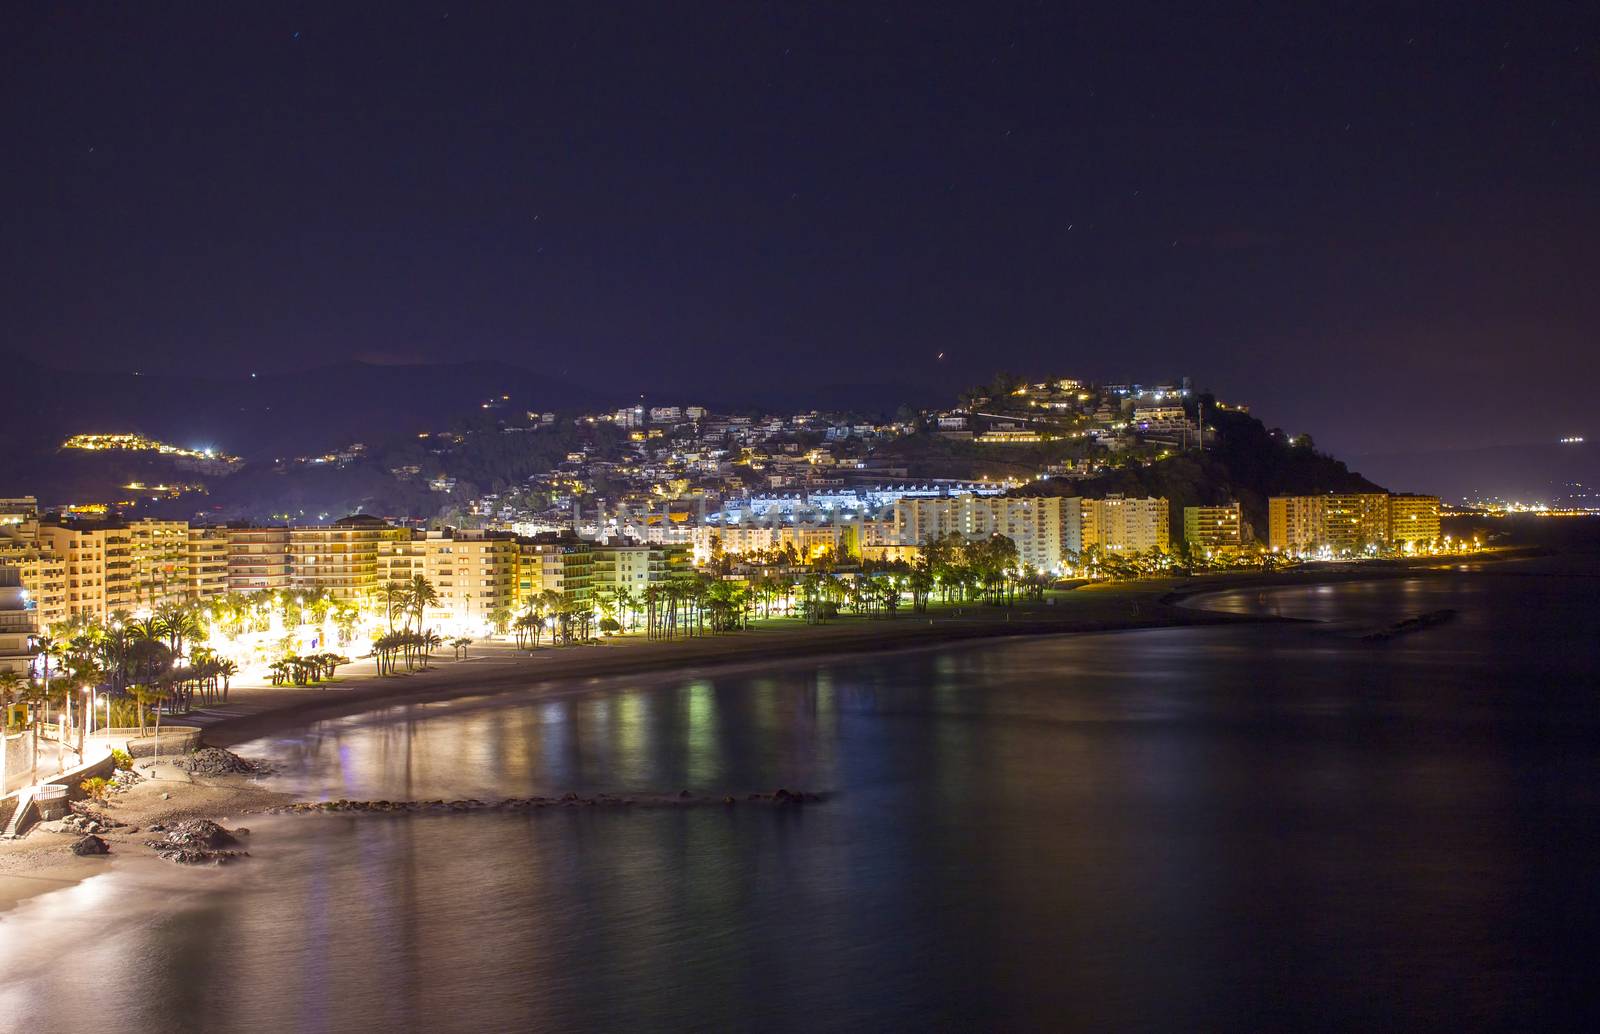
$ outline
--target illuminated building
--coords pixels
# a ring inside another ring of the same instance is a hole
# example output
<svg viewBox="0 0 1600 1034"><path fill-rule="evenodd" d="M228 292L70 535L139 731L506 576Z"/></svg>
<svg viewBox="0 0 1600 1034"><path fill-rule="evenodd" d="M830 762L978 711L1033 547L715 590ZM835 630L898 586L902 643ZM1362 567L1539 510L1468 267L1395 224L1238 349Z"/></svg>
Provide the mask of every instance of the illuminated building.
<svg viewBox="0 0 1600 1034"><path fill-rule="evenodd" d="M111 612L118 610L132 611L136 605L132 574L131 538L125 526L116 522L40 521L37 527L38 545L60 557L65 565L65 602L68 613L105 621Z"/></svg>
<svg viewBox="0 0 1600 1034"><path fill-rule="evenodd" d="M229 590L229 539L227 529L218 527L188 526L186 534L187 594L190 598L197 599L223 594Z"/></svg>
<svg viewBox="0 0 1600 1034"><path fill-rule="evenodd" d="M624 589L640 594L652 584L659 584L688 571L690 552L688 546L632 543L594 544L591 548L592 564L590 586L591 595L606 591L613 593Z"/></svg>
<svg viewBox="0 0 1600 1034"><path fill-rule="evenodd" d="M25 676L30 669L32 656L31 637L39 630L36 613L29 603L29 592L24 588L20 571L15 567L0 565L0 672L8 671ZM4 749L4 743L0 741L0 749Z"/></svg>
<svg viewBox="0 0 1600 1034"><path fill-rule="evenodd" d="M1184 540L1192 546L1207 549L1238 547L1242 544L1242 526L1240 505L1236 502L1221 506L1190 506L1184 508Z"/></svg>
<svg viewBox="0 0 1600 1034"><path fill-rule="evenodd" d="M422 540L424 567L423 573L433 585L439 598L435 608L440 617L470 623L487 623L497 609L514 610L517 602L519 551L518 543L510 535L464 530L428 531Z"/></svg>
<svg viewBox="0 0 1600 1034"><path fill-rule="evenodd" d="M858 547L856 527L850 522L787 523L776 521L749 521L740 523L696 526L691 532L695 558L700 563L707 563L717 550L729 556L793 549L797 556L805 560L813 559L827 551L840 556L855 555Z"/></svg>
<svg viewBox="0 0 1600 1034"><path fill-rule="evenodd" d="M1389 539L1389 514L1388 495L1381 493L1358 493L1324 495L1324 516L1326 543L1335 553L1353 553L1363 551L1369 546L1383 546Z"/></svg>
<svg viewBox="0 0 1600 1034"><path fill-rule="evenodd" d="M290 531L286 526L264 527L245 525L230 525L226 528L227 542L227 589L233 592L250 592L287 589L290 585Z"/></svg>
<svg viewBox="0 0 1600 1034"><path fill-rule="evenodd" d="M1321 497L1309 496L1273 497L1269 499L1269 528L1268 543L1271 549L1295 553L1307 552L1320 547L1325 540L1324 509Z"/></svg>
<svg viewBox="0 0 1600 1034"><path fill-rule="evenodd" d="M407 529L393 527L378 517L353 514L325 526L296 526L289 529L290 588L307 592L323 592L337 600L358 601L371 594L378 586L378 554L380 542L411 536Z"/></svg>
<svg viewBox="0 0 1600 1034"><path fill-rule="evenodd" d="M187 522L141 519L128 523L130 575L136 607L156 608L163 605L181 603L189 597L188 546L189 530Z"/></svg>
<svg viewBox="0 0 1600 1034"><path fill-rule="evenodd" d="M28 592L28 603L35 615L37 628L43 631L69 617L66 595L66 563L61 557L38 544L35 523L27 523L9 528L15 535L0 533L0 563L16 570L20 578L20 586Z"/></svg>
<svg viewBox="0 0 1600 1034"><path fill-rule="evenodd" d="M1390 542L1390 502L1387 493L1331 493L1326 495L1277 497L1269 498L1269 546L1277 550L1299 553L1326 550L1335 554L1351 554L1386 545Z"/></svg>
<svg viewBox="0 0 1600 1034"><path fill-rule="evenodd" d="M518 543L518 577L516 598L518 609L525 609L537 600L544 591L562 592L564 587L564 570L559 547L555 542L539 541L532 538L519 538Z"/></svg>
<svg viewBox="0 0 1600 1034"><path fill-rule="evenodd" d="M1045 440L1038 431L1001 429L995 429L983 432L975 436L974 441L981 444L1036 444Z"/></svg>
<svg viewBox="0 0 1600 1034"><path fill-rule="evenodd" d="M30 496L0 498L0 526L16 525L37 518L37 498Z"/></svg>
<svg viewBox="0 0 1600 1034"><path fill-rule="evenodd" d="M996 534L1008 536L1016 545L1020 563L1042 571L1062 571L1065 552L1081 549L1081 499L1052 497L988 497L967 495L943 498L904 498L894 504L895 538L902 544L913 545L955 534L969 541L986 539Z"/></svg>
<svg viewBox="0 0 1600 1034"><path fill-rule="evenodd" d="M1137 552L1152 549L1165 549L1170 543L1170 516L1168 500L1160 497L1126 498L1120 495L1110 495L1103 499L1082 499L1082 548L1097 546L1106 552Z"/></svg>
<svg viewBox="0 0 1600 1034"><path fill-rule="evenodd" d="M1396 494L1389 497L1389 540L1396 546L1413 546L1437 542L1440 538L1440 510L1438 497L1409 494Z"/></svg>

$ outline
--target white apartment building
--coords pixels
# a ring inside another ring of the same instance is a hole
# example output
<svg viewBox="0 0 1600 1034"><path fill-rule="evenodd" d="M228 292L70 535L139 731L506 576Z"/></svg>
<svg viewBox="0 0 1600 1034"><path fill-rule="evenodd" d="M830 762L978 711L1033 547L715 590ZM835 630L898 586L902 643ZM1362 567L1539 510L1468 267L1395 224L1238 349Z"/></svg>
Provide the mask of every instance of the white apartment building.
<svg viewBox="0 0 1600 1034"><path fill-rule="evenodd" d="M1062 571L1067 550L1079 549L1081 499L1052 497L985 497L966 495L946 498L901 499L894 506L895 537L903 544L918 544L955 533L967 540L982 540L998 533L1015 542L1020 562L1042 571Z"/></svg>

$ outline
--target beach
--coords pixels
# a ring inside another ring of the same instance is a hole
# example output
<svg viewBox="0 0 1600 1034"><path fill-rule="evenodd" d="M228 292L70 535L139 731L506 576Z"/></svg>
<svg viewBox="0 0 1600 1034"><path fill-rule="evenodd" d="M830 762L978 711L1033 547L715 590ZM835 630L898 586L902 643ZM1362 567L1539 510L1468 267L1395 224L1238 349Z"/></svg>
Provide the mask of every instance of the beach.
<svg viewBox="0 0 1600 1034"><path fill-rule="evenodd" d="M168 719L173 725L199 725L206 744L228 747L323 720L400 702L411 703L547 687L553 695L595 678L715 669L755 668L841 656L923 649L989 638L1073 634L1286 620L1275 616L1229 614L1184 605L1184 601L1206 593L1404 577L1458 567L1433 561L1409 564L1341 565L1267 573L1242 572L1087 586L1010 607L935 604L926 615L903 610L893 618L844 617L819 627L794 620L759 621L752 630L660 642L630 635L593 645L520 650L510 641L472 644L464 657L436 656L428 669L386 677L376 676L370 661L353 664L329 685L308 687L234 685L227 702ZM118 821L142 830L154 823L204 817L227 823L290 802L287 796L261 789L249 775L191 776L169 762L135 769L145 780L97 807ZM76 836L40 826L21 839L0 844L0 911L26 898L77 882L115 865L119 854L149 854L144 833L106 833L110 856L79 858L70 852Z"/></svg>

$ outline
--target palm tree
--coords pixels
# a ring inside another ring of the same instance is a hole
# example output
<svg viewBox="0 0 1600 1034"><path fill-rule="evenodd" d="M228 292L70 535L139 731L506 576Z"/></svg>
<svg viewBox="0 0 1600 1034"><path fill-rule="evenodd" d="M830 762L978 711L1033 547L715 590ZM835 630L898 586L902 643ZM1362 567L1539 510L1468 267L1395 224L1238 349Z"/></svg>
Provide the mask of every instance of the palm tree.
<svg viewBox="0 0 1600 1034"><path fill-rule="evenodd" d="M233 660L224 658L216 663L216 671L222 680L222 688L221 699L223 703L227 702L230 683L231 678L239 673L238 665Z"/></svg>
<svg viewBox="0 0 1600 1034"><path fill-rule="evenodd" d="M161 711L160 704L172 694L167 688L154 684L137 684L129 687L138 704L141 736L145 729L145 710L147 706L153 706L155 710L155 731L159 738Z"/></svg>
<svg viewBox="0 0 1600 1034"><path fill-rule="evenodd" d="M409 600L411 609L415 617L418 631L422 631L425 609L438 603L439 597L432 582L423 575L415 575L410 585Z"/></svg>
<svg viewBox="0 0 1600 1034"><path fill-rule="evenodd" d="M388 630L392 633L394 629L394 617L397 611L402 613L409 608L410 603L408 586L400 582L392 581L382 586L378 593L385 607Z"/></svg>
<svg viewBox="0 0 1600 1034"><path fill-rule="evenodd" d="M639 598L633 589L627 586L621 586L615 590L614 597L619 613L619 617L624 630L629 630L633 626L630 617L636 614L639 602Z"/></svg>
<svg viewBox="0 0 1600 1034"><path fill-rule="evenodd" d="M59 655L60 649L58 642L53 636L45 634L34 637L34 653L42 659L42 678L47 691L50 677L50 657Z"/></svg>

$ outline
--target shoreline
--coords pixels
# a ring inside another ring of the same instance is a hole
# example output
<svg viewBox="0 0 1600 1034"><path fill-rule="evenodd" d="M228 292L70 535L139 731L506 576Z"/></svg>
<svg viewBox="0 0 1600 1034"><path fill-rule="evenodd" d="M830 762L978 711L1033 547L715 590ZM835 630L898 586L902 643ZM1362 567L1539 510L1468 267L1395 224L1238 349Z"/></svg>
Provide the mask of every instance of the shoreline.
<svg viewBox="0 0 1600 1034"><path fill-rule="evenodd" d="M928 614L904 613L892 619L842 618L835 624L812 626L787 621L777 626L666 642L628 637L595 645L519 651L510 643L475 644L463 660L442 659L430 669L389 677L360 673L337 680L332 687L238 687L229 704L173 719L201 726L203 743L227 748L323 720L371 711L385 706L494 695L563 682L572 690L594 680L632 675L674 677L693 672L734 670L928 649L1006 638L1248 624L1297 623L1298 619L1208 610L1191 604L1198 597L1228 592L1436 575L1456 572L1457 565L1438 562L1276 572L1236 572L1085 587L1056 594L1049 601L1003 608L980 605L938 606ZM133 827L190 818L233 819L291 803L293 795L265 790L247 776L194 777L162 762L151 777L96 808ZM143 833L108 832L112 856L79 858L69 851L77 836L36 828L23 839L0 845L0 916L24 900L112 871L117 856L144 855Z"/></svg>
<svg viewBox="0 0 1600 1034"><path fill-rule="evenodd" d="M280 731L393 703L418 703L507 692L559 680L586 680L644 674L661 675L703 670L726 670L758 664L816 661L859 654L929 648L988 639L1043 635L1088 634L1181 627L1292 622L1299 619L1210 610L1188 604L1195 598L1216 593L1456 573L1457 565L1430 562L1341 565L1270 573L1238 572L1090 586L1055 594L1049 601L1002 608L977 604L938 608L926 615L906 612L892 619L845 618L819 627L787 622L780 626L667 641L622 637L591 646L547 647L522 652L509 643L475 643L465 661L442 659L429 669L382 678L364 673L332 690L313 688L279 689L272 703L210 719L205 712L174 719L203 726L205 743L229 748Z"/></svg>

